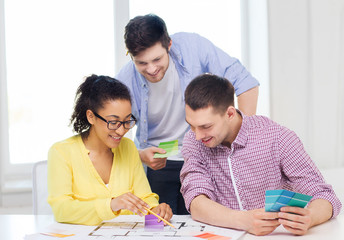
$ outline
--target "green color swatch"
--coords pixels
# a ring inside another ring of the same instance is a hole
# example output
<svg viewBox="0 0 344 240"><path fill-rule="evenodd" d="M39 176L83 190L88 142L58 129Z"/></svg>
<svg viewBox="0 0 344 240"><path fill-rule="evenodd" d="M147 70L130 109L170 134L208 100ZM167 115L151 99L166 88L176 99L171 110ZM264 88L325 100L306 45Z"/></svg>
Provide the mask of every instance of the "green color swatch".
<svg viewBox="0 0 344 240"><path fill-rule="evenodd" d="M161 142L158 147L163 149L167 152L163 154L157 153L154 154L154 158L165 158L171 156L177 155L179 153L178 150L178 140L173 140L175 141Z"/></svg>

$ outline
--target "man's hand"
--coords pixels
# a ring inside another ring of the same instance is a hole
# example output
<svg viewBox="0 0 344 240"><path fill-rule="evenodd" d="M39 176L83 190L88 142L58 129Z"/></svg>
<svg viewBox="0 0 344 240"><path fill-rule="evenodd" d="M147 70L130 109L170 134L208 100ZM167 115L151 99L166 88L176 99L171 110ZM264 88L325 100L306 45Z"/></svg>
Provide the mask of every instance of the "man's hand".
<svg viewBox="0 0 344 240"><path fill-rule="evenodd" d="M257 209L246 211L234 210L220 204L210 199L205 195L199 195L193 199L190 205L190 212L194 220L221 227L238 229L243 230L255 235L266 235L274 231L280 224L278 220L278 212L265 212L265 209Z"/></svg>
<svg viewBox="0 0 344 240"><path fill-rule="evenodd" d="M279 222L283 225L285 229L297 235L302 235L306 234L311 227L324 223L332 217L333 208L331 203L327 200L323 199L317 199L312 201L306 208L292 207L282 207L278 215L279 219Z"/></svg>
<svg viewBox="0 0 344 240"><path fill-rule="evenodd" d="M156 147L150 147L139 151L139 154L142 162L152 169L154 170L158 170L164 168L166 165L166 159L168 158L153 158L153 157L155 153L159 153L163 154L167 152L164 149Z"/></svg>
<svg viewBox="0 0 344 240"><path fill-rule="evenodd" d="M246 216L246 226L245 230L252 234L260 236L269 234L275 230L280 224L279 220L278 219L278 213L276 212L267 212L266 213L264 209L254 209L256 210L252 210L244 212Z"/></svg>
<svg viewBox="0 0 344 240"><path fill-rule="evenodd" d="M311 217L310 210L306 208L292 207L283 207L279 210L282 211L278 213L279 221L283 226L285 229L297 235L302 235L306 234L308 230L311 226Z"/></svg>

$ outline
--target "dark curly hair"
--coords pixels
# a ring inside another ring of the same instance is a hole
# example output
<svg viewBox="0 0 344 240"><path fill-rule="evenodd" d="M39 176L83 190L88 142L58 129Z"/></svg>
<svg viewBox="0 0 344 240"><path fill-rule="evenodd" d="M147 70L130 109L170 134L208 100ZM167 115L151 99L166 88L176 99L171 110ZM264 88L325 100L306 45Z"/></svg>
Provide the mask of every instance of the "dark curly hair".
<svg viewBox="0 0 344 240"><path fill-rule="evenodd" d="M99 76L93 74L85 79L85 80L78 88L76 93L74 111L71 117L70 121L70 125L73 125L73 129L75 132L81 134L82 132L86 138L89 132L90 124L87 119L86 115L86 111L89 110L96 112L103 107L104 103L110 100L128 100L131 104L131 99L129 90L124 84L117 80L113 78L106 76Z"/></svg>
<svg viewBox="0 0 344 240"><path fill-rule="evenodd" d="M149 14L142 16L138 16L130 20L127 26L126 24L124 37L126 46L130 54L134 56L138 55L141 52L146 49L151 47L157 43L157 42L161 42L162 46L168 51L169 44L171 39L167 31L166 25L163 19L153 14Z"/></svg>

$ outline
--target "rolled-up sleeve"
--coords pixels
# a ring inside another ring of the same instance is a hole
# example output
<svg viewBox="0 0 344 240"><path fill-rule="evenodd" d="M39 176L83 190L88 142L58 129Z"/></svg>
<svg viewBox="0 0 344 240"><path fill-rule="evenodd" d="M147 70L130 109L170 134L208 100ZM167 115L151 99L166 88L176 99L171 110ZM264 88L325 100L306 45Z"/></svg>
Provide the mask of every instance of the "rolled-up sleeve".
<svg viewBox="0 0 344 240"><path fill-rule="evenodd" d="M191 129L185 136L183 142L182 153L185 161L180 175L181 183L181 192L184 198L186 207L190 213L190 206L193 199L200 195L206 195L210 200L216 201L216 195L214 192L215 187L213 183L206 164L202 159L202 155L199 148L198 144L202 144L196 141L192 135Z"/></svg>
<svg viewBox="0 0 344 240"><path fill-rule="evenodd" d="M203 51L198 51L199 56L203 66L206 66L206 72L222 76L229 80L233 85L235 89L235 94L238 96L243 93L255 87L259 86L258 80L252 76L250 72L243 66L239 60L229 55L221 49L217 47L210 41L202 36L196 35L198 38L198 49L203 49Z"/></svg>
<svg viewBox="0 0 344 240"><path fill-rule="evenodd" d="M332 204L333 211L332 214L332 218L336 217L340 212L342 204L336 195L330 184L327 184L319 170L306 152L301 141L293 131L286 129L280 133L279 146L281 159L284 173L288 179L288 183L291 187L292 190L313 196L312 201L319 199L324 199L328 201Z"/></svg>

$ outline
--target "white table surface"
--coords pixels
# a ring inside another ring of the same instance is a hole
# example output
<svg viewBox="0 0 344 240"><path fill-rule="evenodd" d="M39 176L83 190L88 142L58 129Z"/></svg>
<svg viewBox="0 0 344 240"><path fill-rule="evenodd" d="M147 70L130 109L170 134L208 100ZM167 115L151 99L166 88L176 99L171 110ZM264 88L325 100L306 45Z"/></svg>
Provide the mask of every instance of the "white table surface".
<svg viewBox="0 0 344 240"><path fill-rule="evenodd" d="M37 233L44 230L44 228L54 223L54 219L52 215L0 215L0 239L9 240L16 240L23 239L26 234L32 234ZM308 234L301 236L295 236L285 230L281 226L277 228L274 232L268 235L264 236L255 236L247 233L240 239L247 240L269 240L290 239L294 238L298 240L316 240L320 239L325 240L329 239L334 240L344 240L344 213L342 212L338 217L318 226L316 226L309 230ZM52 238L52 240L57 239L61 239L59 238Z"/></svg>
<svg viewBox="0 0 344 240"><path fill-rule="evenodd" d="M288 232L281 226L280 226L272 233L268 235L259 237L246 233L242 239L247 240L275 240L286 239L307 240L344 240L344 213L342 212L337 218L333 219L322 224L314 227L310 229L306 235L300 236L295 236Z"/></svg>

